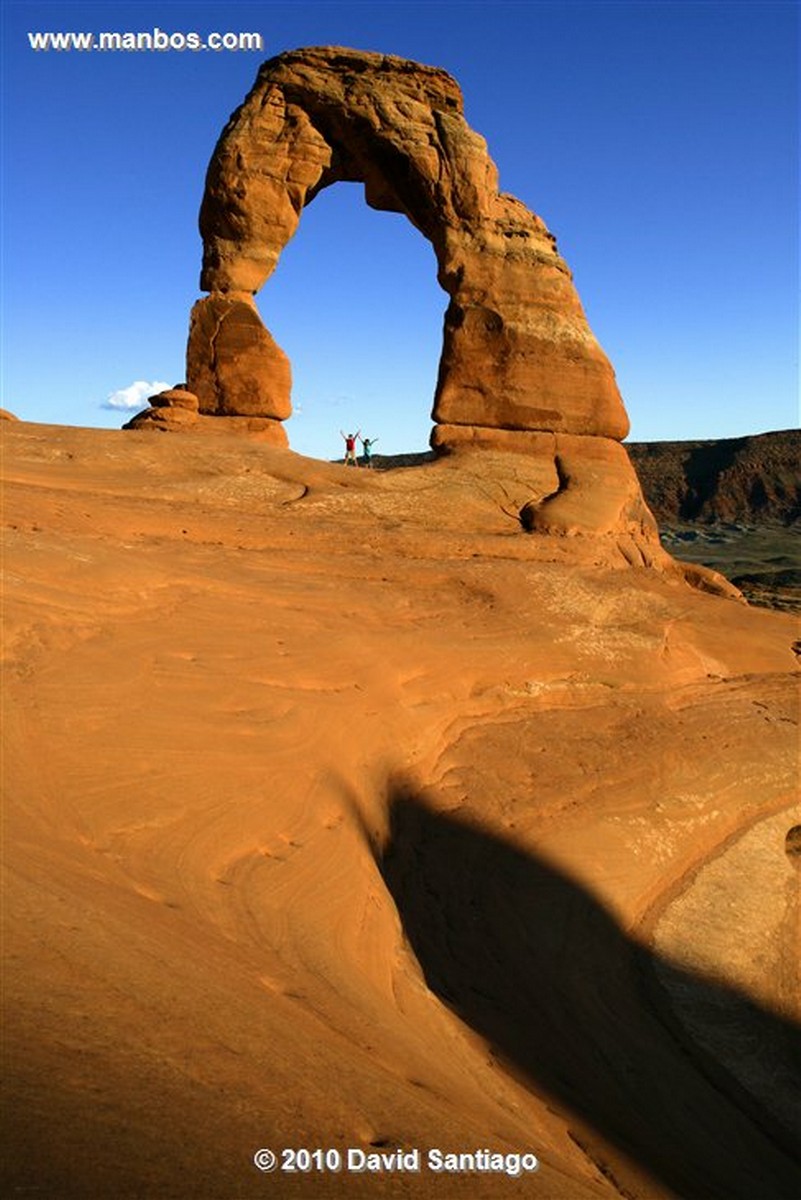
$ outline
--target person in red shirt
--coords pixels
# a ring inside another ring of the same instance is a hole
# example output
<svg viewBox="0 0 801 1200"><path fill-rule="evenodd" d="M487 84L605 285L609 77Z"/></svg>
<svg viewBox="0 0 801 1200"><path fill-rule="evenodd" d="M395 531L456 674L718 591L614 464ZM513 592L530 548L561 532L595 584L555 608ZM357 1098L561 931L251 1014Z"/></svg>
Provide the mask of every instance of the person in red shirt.
<svg viewBox="0 0 801 1200"><path fill-rule="evenodd" d="M341 435L345 442L345 452L344 465L358 466L356 454L356 441L361 437L360 430L355 433L350 433L346 434L340 430Z"/></svg>

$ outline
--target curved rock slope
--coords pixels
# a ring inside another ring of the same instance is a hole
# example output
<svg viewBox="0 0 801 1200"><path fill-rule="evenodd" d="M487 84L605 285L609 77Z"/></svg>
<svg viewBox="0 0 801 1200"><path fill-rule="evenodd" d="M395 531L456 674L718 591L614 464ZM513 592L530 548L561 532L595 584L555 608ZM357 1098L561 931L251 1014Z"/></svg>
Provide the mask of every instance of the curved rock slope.
<svg viewBox="0 0 801 1200"><path fill-rule="evenodd" d="M21 422L3 425L4 965L4 1194L75 1198L402 1198L406 1200L795 1200L800 1191L792 1049L797 1040L797 877L784 847L797 818L797 622L703 593L650 569L598 566L599 539L526 537L515 514L516 492L531 486L525 458L515 458L518 478L491 474L491 452L414 471L351 471L238 438L48 428ZM525 1152L541 1159L537 1175L334 1172L260 1175L252 1160L259 1147Z"/></svg>

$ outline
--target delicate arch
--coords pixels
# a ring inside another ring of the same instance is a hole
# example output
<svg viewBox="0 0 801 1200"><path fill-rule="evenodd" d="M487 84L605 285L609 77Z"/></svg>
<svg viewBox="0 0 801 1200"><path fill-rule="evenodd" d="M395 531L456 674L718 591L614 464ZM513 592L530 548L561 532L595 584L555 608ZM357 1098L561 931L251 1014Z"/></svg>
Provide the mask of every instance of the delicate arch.
<svg viewBox="0 0 801 1200"><path fill-rule="evenodd" d="M187 386L199 397L201 413L274 422L277 441L284 435L279 423L291 414L289 363L261 322L252 298L271 274L285 245L296 231L302 210L321 189L339 181L362 182L370 207L403 213L435 247L439 283L449 296L434 406L434 446L493 440L493 431L502 431L505 446L516 440L512 435L543 431L623 439L629 425L609 362L590 331L568 269L543 221L512 196L498 191L497 171L484 142L464 121L462 97L456 82L444 71L391 56L328 47L291 51L263 64L252 90L224 128L209 165L200 216L204 250L201 288L210 294L193 308L187 356Z"/></svg>

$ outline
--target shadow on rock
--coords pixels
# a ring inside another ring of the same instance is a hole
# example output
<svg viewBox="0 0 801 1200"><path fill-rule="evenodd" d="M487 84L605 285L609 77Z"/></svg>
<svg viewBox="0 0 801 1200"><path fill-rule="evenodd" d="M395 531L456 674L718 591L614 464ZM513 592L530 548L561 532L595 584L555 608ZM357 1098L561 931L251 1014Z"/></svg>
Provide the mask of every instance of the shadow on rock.
<svg viewBox="0 0 801 1200"><path fill-rule="evenodd" d="M605 1169L610 1143L655 1181L686 1200L782 1200L801 1195L801 1165L793 1156L791 1134L709 1054L672 1026L654 998L676 989L707 1002L712 988L718 1005L747 1006L758 1035L791 1054L799 1049L799 1031L741 996L672 966L629 938L605 908L581 886L531 854L463 818L432 810L412 788L398 783L390 798L390 832L378 864L430 988L470 1027L486 1038L509 1072L552 1099L564 1114L576 1140Z"/></svg>

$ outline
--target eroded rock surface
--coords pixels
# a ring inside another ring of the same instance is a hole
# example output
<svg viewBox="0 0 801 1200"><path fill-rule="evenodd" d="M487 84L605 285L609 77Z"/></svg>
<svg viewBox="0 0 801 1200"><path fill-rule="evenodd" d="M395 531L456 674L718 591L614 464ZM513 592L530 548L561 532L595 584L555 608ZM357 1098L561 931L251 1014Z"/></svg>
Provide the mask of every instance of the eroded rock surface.
<svg viewBox="0 0 801 1200"><path fill-rule="evenodd" d="M200 400L203 413L224 416L252 416L283 420L291 415L290 393L291 373L288 359L263 325L251 297L241 298L214 295L196 302L191 315L188 351L189 379Z"/></svg>
<svg viewBox="0 0 801 1200"><path fill-rule="evenodd" d="M435 248L440 285L450 295L433 416L441 425L529 431L539 430L622 439L629 425L610 365L588 326L569 271L543 221L512 196L498 191L498 175L483 138L467 126L459 86L446 72L392 56L326 47L287 52L263 64L254 86L221 135L209 167L200 218L205 253L201 284L211 295L194 309L188 355L188 385L201 397L201 412L254 414L282 419L288 414L289 377L287 361L262 328L250 298L272 274L282 250L296 230L303 209L321 189L340 180L363 182L370 207L405 214ZM220 328L218 318L227 304L230 315Z"/></svg>
<svg viewBox="0 0 801 1200"><path fill-rule="evenodd" d="M192 412L197 412L199 408L199 401L196 394L180 386L176 386L150 397L148 402L152 407L163 408L169 407L182 409Z"/></svg>
<svg viewBox="0 0 801 1200"><path fill-rule="evenodd" d="M281 1200L522 1200L793 1200L801 1194L796 1148L783 1132L782 1081L797 1041L797 878L786 857L787 832L797 824L797 621L691 591L653 570L614 570L615 537L523 536L516 509L556 485L547 458L479 448L406 471L349 470L236 438L125 436L113 431L19 423L3 429L4 949L3 1194L61 1197L255 1197L253 1149L262 1145L532 1149L542 1164L533 1180L489 1173L384 1175L342 1171L280 1183Z"/></svg>
<svg viewBox="0 0 801 1200"><path fill-rule="evenodd" d="M230 415L224 411L210 415L199 411L200 403L198 395L179 385L152 396L148 400L148 408L138 413L124 425L123 429L153 432L231 433L246 434L253 439L286 449L288 441L280 420L274 417Z"/></svg>

